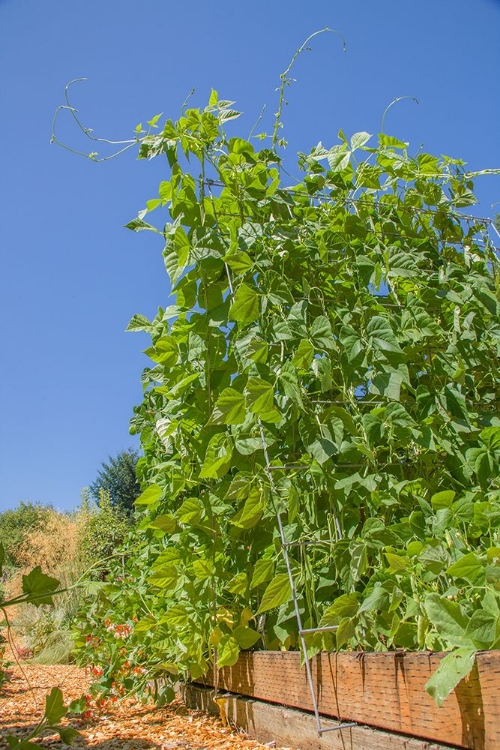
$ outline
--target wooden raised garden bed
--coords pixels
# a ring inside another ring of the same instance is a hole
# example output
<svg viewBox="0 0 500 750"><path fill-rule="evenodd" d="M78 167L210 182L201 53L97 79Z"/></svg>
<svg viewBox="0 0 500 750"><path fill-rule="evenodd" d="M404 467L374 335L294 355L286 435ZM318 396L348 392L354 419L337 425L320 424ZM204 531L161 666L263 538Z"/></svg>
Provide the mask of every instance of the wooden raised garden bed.
<svg viewBox="0 0 500 750"><path fill-rule="evenodd" d="M469 676L463 679L440 708L426 692L424 686L445 654L415 653L324 653L311 660L320 713L327 717L347 720L392 732L473 750L498 750L500 746L500 651L478 652L475 665ZM300 654L296 652L266 652L243 653L235 666L221 669L218 675L218 689L264 701L306 711L313 709L305 671L300 665ZM214 686L214 676L210 673L205 684Z"/></svg>

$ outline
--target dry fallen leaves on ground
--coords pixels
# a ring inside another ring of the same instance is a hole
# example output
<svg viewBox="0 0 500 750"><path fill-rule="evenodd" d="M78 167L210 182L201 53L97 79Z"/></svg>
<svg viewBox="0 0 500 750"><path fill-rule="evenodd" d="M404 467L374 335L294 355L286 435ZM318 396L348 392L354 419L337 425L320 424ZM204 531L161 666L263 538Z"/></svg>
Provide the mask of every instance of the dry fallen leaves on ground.
<svg viewBox="0 0 500 750"><path fill-rule="evenodd" d="M161 750L173 750L177 748L187 750L222 750L227 747L236 750L263 750L264 746L229 727L224 727L219 719L201 712L187 709L179 700L161 709L129 699L119 704L109 702L99 710L92 710L92 716L88 720L72 719L68 722L82 734L74 743L76 750L86 746L107 750L147 750L152 747ZM42 715L46 696L52 687L59 687L63 692L66 703L80 696L88 691L89 679L82 668L67 665L45 666L22 664L22 673L18 665L10 669L10 680L0 688L0 750L8 747L3 737L8 734L21 736L36 725ZM55 735L36 742L51 750L65 747Z"/></svg>

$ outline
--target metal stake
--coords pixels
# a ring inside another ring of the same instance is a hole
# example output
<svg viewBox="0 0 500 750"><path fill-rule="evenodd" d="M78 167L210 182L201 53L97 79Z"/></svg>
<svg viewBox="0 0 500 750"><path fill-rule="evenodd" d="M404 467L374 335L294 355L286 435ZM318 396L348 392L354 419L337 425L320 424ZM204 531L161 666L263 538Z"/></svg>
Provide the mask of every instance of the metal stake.
<svg viewBox="0 0 500 750"><path fill-rule="evenodd" d="M310 660L307 655L307 648L304 635L315 632L335 630L337 626L318 628L304 629L298 601L297 592L288 553L288 544L286 540L281 514L278 508L277 513L278 527L294 605L302 653L303 653L306 671L316 722L318 735L328 731L333 731L354 726L354 723L341 723L336 727L322 728L314 684ZM277 494L271 469L265 437L261 421L259 420L259 425L266 465L266 469L272 490L277 497Z"/></svg>

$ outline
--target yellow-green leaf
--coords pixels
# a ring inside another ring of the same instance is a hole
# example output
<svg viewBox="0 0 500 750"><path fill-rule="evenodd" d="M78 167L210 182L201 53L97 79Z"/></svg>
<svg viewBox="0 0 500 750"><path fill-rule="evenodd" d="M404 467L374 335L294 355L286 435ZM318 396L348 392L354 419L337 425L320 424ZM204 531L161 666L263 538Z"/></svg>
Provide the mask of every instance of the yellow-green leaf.
<svg viewBox="0 0 500 750"><path fill-rule="evenodd" d="M260 614L288 602L291 596L291 588L288 574L278 574L269 584L265 591L257 614Z"/></svg>

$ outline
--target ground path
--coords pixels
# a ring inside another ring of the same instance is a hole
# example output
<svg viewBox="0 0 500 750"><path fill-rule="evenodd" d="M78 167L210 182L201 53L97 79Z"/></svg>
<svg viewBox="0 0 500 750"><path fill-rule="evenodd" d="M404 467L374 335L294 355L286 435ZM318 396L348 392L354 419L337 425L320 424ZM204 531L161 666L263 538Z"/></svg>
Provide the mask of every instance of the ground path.
<svg viewBox="0 0 500 750"><path fill-rule="evenodd" d="M218 718L195 711L186 709L180 701L159 709L149 705L145 706L133 700L127 700L121 704L109 702L100 709L91 706L90 716L86 720L72 719L68 722L82 734L72 746L77 750L88 746L102 750L147 750L155 748L159 750L222 750L229 747L235 750L263 750L264 746L235 731L230 727L224 727ZM9 669L10 679L0 687L0 750L9 747L2 739L7 733L20 737L36 725L42 715L46 696L52 687L60 687L67 703L87 692L90 681L84 670L71 665L43 666L22 663L22 673L18 665ZM58 750L65 747L56 735L35 741L48 750Z"/></svg>

